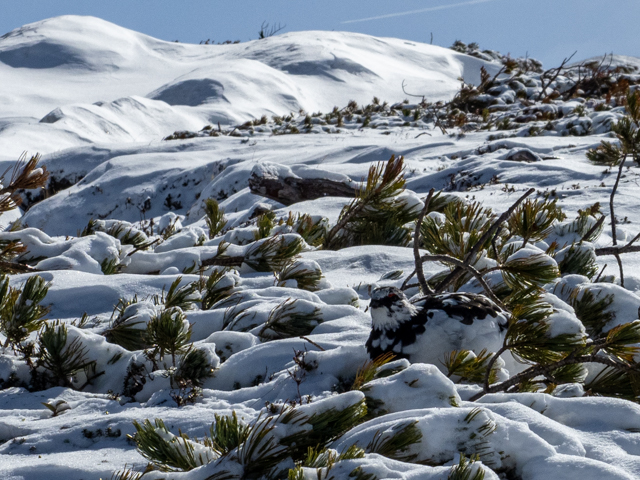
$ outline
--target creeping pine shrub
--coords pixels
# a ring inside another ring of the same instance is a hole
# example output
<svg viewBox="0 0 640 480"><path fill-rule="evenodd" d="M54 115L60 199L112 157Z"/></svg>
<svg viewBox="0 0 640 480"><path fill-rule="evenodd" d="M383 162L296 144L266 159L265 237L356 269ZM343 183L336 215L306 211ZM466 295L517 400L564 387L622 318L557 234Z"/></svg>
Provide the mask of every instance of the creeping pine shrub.
<svg viewBox="0 0 640 480"><path fill-rule="evenodd" d="M301 289L312 291L318 290L323 275L319 265L315 262L302 261L296 260L284 266L284 268L275 274L278 286L294 286Z"/></svg>
<svg viewBox="0 0 640 480"><path fill-rule="evenodd" d="M254 235L254 240L260 240L269 237L273 228L275 227L275 220L276 214L272 211L268 211L261 214L257 217L256 224L257 230Z"/></svg>
<svg viewBox="0 0 640 480"><path fill-rule="evenodd" d="M565 217L555 203L548 200L525 202L526 196L534 192L532 188L499 218L476 203L449 202L439 214L430 214L421 229L423 246L433 254L433 260L454 266L429 278L435 291L455 290L473 278L487 294L509 312L510 318L502 347L496 352L451 352L444 361L450 378L483 385L482 391L471 398L472 402L486 393L526 391L552 392L559 384L578 383L606 395L637 399L640 394L640 378L635 357L640 336L640 320L620 325L604 332L613 314L608 308L612 301L610 296L585 289L562 293L584 325L557 334L552 328L558 311L546 300L544 286L551 283L561 274L580 273L594 276L595 252L592 242L598 237L601 224L596 221L597 205L580 212L574 221L557 223ZM507 351L528 368L507 380L496 383L497 359ZM585 384L589 363L607 364L602 374ZM546 253L526 244L548 239L553 232L554 241ZM501 276L492 275L493 286L481 281L483 276L498 271ZM430 258L416 257L416 265ZM559 242L563 242L564 247L557 251Z"/></svg>
<svg viewBox="0 0 640 480"><path fill-rule="evenodd" d="M38 337L35 369L33 382L35 386L42 388L48 388L52 386L74 387L74 377L81 372L84 372L88 382L100 374L95 373L95 362L87 359L87 349L82 344L78 337L69 342L67 326L61 323L56 322L52 324L45 324Z"/></svg>
<svg viewBox="0 0 640 480"><path fill-rule="evenodd" d="M119 345L128 350L132 351L150 348L154 345L158 335L164 338L160 331L150 330L152 323L154 330L158 325L157 320L169 310L184 317L183 310L194 310L196 302L201 301L198 282L193 282L180 287L183 277L179 276L170 286L166 293L164 287L161 294L152 296L149 300L141 301L135 295L131 300L120 299L114 308L109 327L103 334L108 341ZM150 320L156 319L155 324Z"/></svg>
<svg viewBox="0 0 640 480"><path fill-rule="evenodd" d="M215 269L208 277L201 292L201 306L202 310L208 310L219 301L229 296L233 292L235 285L235 281L231 275L227 275L225 269Z"/></svg>
<svg viewBox="0 0 640 480"><path fill-rule="evenodd" d="M4 276L0 277L0 331L6 338L3 348L11 347L25 362L29 368L31 376L29 388L39 390L57 386L82 389L103 372L96 372L96 362L87 359L87 351L78 337L69 342L67 326L59 322L47 323L44 317L50 309L41 305L48 291L49 285L42 277L35 275L28 278L21 288L10 287L8 278ZM27 342L29 335L37 331L36 342ZM80 376L86 382L78 387L76 381Z"/></svg>
<svg viewBox="0 0 640 480"><path fill-rule="evenodd" d="M130 351L140 350L147 347L147 338L146 334L147 324L146 317L150 314L155 313L155 309L146 303L138 303L137 296L129 300L120 299L114 308L109 327L103 334L109 343L117 344Z"/></svg>
<svg viewBox="0 0 640 480"><path fill-rule="evenodd" d="M4 347L11 347L15 350L19 350L23 347L23 343L30 334L40 329L44 322L43 317L48 313L49 309L41 305L48 291L49 285L42 277L35 275L28 278L21 289L9 286L9 279L3 275L0 279L0 330L6 339Z"/></svg>
<svg viewBox="0 0 640 480"><path fill-rule="evenodd" d="M312 216L308 214L302 214L298 213L294 216L290 211L287 218L281 221L294 232L300 235L305 240L307 244L314 246L320 246L324 241L324 239L328 231L328 221L326 217L316 216Z"/></svg>
<svg viewBox="0 0 640 480"><path fill-rule="evenodd" d="M272 272L280 270L307 247L301 236L294 234L285 234L283 235L277 235L257 241L250 245L244 257L243 262L256 271L261 272Z"/></svg>
<svg viewBox="0 0 640 480"><path fill-rule="evenodd" d="M175 472L188 472L207 464L207 479L235 478L231 474L241 472L243 478L287 478L290 465L302 466L306 464L321 467L329 454L326 448L328 444L362 421L366 414L366 407L361 397L348 393L349 397L337 407L333 402L319 401L314 406L313 413L305 414L301 409L280 405L272 405L268 412L264 411L252 421L246 422L239 418L235 412L227 416L215 415L215 420L204 440L192 439L181 431L176 435L169 430L162 420L135 422L136 434L131 437L136 443L138 450L149 462L146 471ZM342 459L362 458L362 451L353 447L346 450Z"/></svg>
<svg viewBox="0 0 640 480"><path fill-rule="evenodd" d="M263 340L282 338L297 337L309 334L318 325L322 322L322 315L320 309L314 306L310 308L310 304L302 300L288 298L272 309L267 320L258 335Z"/></svg>
<svg viewBox="0 0 640 480"><path fill-rule="evenodd" d="M358 245L372 244L406 246L411 240L410 229L405 225L416 219L419 213L418 207L409 205L406 199L399 197L404 191L405 182L404 175L404 158L392 156L388 161L370 167L365 185L356 190L356 198L342 209L337 223L325 236L324 247L328 249L338 249Z"/></svg>
<svg viewBox="0 0 640 480"><path fill-rule="evenodd" d="M178 381L187 382L196 387L201 387L204 381L213 375L213 369L209 358L206 352L200 349L190 346L187 351L182 357L175 372L175 377Z"/></svg>
<svg viewBox="0 0 640 480"><path fill-rule="evenodd" d="M183 353L186 351L191 335L191 326L187 320L185 315L179 307L170 307L163 310L158 314L152 318L147 327L147 341L150 346L146 352L146 356L154 362L163 361L167 354L171 356L172 366L176 366L176 355Z"/></svg>
<svg viewBox="0 0 640 480"><path fill-rule="evenodd" d="M190 283L181 287L179 286L182 281L183 277L179 276L171 284L168 291L165 293L164 287L160 296L154 296L153 301L158 305L164 305L165 308L178 307L182 310L192 310L196 308L194 304L200 300L197 283Z"/></svg>

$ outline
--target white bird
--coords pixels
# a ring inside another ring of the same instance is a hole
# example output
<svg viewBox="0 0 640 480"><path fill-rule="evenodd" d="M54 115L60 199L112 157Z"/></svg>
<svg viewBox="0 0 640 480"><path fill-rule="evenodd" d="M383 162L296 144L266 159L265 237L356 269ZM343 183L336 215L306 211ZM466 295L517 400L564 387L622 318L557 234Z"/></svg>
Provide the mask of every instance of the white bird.
<svg viewBox="0 0 640 480"><path fill-rule="evenodd" d="M372 331L366 343L367 351L372 359L389 352L400 358L406 358L413 363L427 363L436 365L442 370L445 356L454 350L471 350L478 355L484 348L494 353L502 346L508 322L506 313L485 296L471 293L443 293L421 297L412 302L408 300L402 291L395 287L379 287L372 292L370 307L372 322Z"/></svg>

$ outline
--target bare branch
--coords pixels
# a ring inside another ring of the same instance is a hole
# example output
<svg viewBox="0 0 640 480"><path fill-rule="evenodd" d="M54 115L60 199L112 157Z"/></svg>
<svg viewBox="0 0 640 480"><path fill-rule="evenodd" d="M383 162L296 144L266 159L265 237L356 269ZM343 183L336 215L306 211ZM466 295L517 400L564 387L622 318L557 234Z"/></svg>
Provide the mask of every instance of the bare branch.
<svg viewBox="0 0 640 480"><path fill-rule="evenodd" d="M640 252L640 245L631 245L640 237L637 236L625 245L621 247L616 246L596 248L595 252L597 256L612 255L618 255L628 253Z"/></svg>
<svg viewBox="0 0 640 480"><path fill-rule="evenodd" d="M423 103L425 100L425 96L423 95L419 95L408 93L405 89L406 82L407 81L403 80L401 85L403 93L408 96L419 98L421 98Z"/></svg>
<svg viewBox="0 0 640 480"><path fill-rule="evenodd" d="M593 282L594 283L598 283L604 271L607 267L609 265L605 264L602 268L597 276Z"/></svg>
<svg viewBox="0 0 640 480"><path fill-rule="evenodd" d="M422 210L416 221L413 250L415 265L415 270L421 289L423 293L434 293L432 288L428 284L424 276L423 263L420 258L420 254L419 250L420 244L420 231L422 223L428 209L435 190L432 188L429 192Z"/></svg>
<svg viewBox="0 0 640 480"><path fill-rule="evenodd" d="M545 94L546 89L555 81L562 71L566 65L577 52L576 50L572 55L562 61L561 65L552 69L546 71L540 76L541 84L541 90L536 100L539 101L543 99L543 94L545 99L548 95ZM545 78L548 78L548 83L547 81L545 85Z"/></svg>
<svg viewBox="0 0 640 480"><path fill-rule="evenodd" d="M415 268L404 281L400 288L403 292L409 288L413 285L420 287L420 284L409 284L409 282L413 277L416 273L416 272Z"/></svg>
<svg viewBox="0 0 640 480"><path fill-rule="evenodd" d="M615 247L617 244L616 219L614 211L614 198L618 187L625 161L627 157L626 152L621 160L616 179L610 195L610 201L609 201L611 221L611 226L613 246ZM620 285L624 288L624 275L622 262L619 256L619 252L615 252L614 255L616 258L619 267L620 277Z"/></svg>
<svg viewBox="0 0 640 480"><path fill-rule="evenodd" d="M496 296L483 278L481 273L477 269L458 259L447 255L423 255L417 264L420 264L425 261L436 261L444 263L448 263L454 265L458 268L466 270L473 275L480 284L489 298L501 308L505 310L507 309L504 305Z"/></svg>

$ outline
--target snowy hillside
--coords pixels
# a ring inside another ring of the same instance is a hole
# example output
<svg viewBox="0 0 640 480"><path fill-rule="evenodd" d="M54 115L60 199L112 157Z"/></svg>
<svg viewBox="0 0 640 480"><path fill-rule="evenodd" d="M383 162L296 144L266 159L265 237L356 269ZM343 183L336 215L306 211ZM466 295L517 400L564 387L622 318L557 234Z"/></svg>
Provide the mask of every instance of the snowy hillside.
<svg viewBox="0 0 640 480"><path fill-rule="evenodd" d="M65 16L31 24L8 33L0 39L0 74L3 79L2 105L1 158L11 158L21 153L21 143L44 154L74 146L109 143L151 142L175 129L198 128L207 123L236 124L264 114L279 115L300 111L325 111L353 100L364 103L376 95L389 101L401 101L404 97L401 86L403 79L414 91L427 92L432 99L448 98L456 91L459 76L477 82L481 61L441 48L393 39L376 39L356 34L319 32L292 33L259 41L228 45L185 45L157 40L92 17Z"/></svg>
<svg viewBox="0 0 640 480"><path fill-rule="evenodd" d="M0 195L0 341L0 479L136 478L159 479L287 478L292 479L632 479L640 477L640 407L637 403L640 350L640 256L634 243L640 229L637 197L640 141L640 59L616 56L575 63L555 71L460 44L455 49L343 32L295 32L246 43L196 46L161 41L91 17L63 16L20 27L0 38L0 168L11 169L19 158L40 160L4 174ZM372 321L392 325L381 311L403 318L402 304L416 325L403 345L389 332L375 346L393 345L395 357L371 358ZM453 304L479 297L501 314L451 314ZM402 288L405 304L372 298L382 286ZM416 271L416 255L434 255L424 263L424 283ZM614 186L614 229L608 203ZM438 293L422 299L419 293L442 286ZM429 297L441 305L428 312ZM446 276L462 263L460 276ZM620 255L624 278L612 252ZM420 251L412 249L418 231Z"/></svg>

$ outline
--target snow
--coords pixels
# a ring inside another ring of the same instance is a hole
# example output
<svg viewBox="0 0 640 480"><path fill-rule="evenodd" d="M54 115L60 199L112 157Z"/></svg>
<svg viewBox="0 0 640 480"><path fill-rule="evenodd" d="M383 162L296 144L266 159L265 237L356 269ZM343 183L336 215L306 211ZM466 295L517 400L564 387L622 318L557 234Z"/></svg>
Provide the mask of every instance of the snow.
<svg viewBox="0 0 640 480"><path fill-rule="evenodd" d="M552 393L491 393L474 402L468 401L481 388L447 377L442 359L452 348L498 351L503 341L492 319L472 330L438 316L428 323L428 346L413 364L401 359L388 364L358 392L347 389L369 359L364 345L371 330L370 293L378 286L400 286L415 267L412 248L366 244L337 251L321 250L286 220L308 213L314 224L331 229L350 198L327 196L287 206L249 191L251 174L310 179L325 178L357 187L365 180L370 166L393 155L405 156L406 191L397 198L418 209L431 187L464 201L478 200L500 214L530 187L557 200L569 218L554 224L548 238L522 246L522 237L512 238L507 263L534 256L554 268L597 219L575 220L576 210L607 203L616 173L586 161L585 152L610 136L611 125L625 113L619 105L599 112L591 100L573 99L541 103L516 111L518 98L536 96L541 83L532 75L479 96L493 115L507 114L516 127L505 131L453 128L445 135L430 121L404 114L420 107L401 87L432 102L451 99L463 79L478 86L481 66L493 77L501 65L436 46L343 32L294 32L247 43L224 45L191 45L161 41L92 17L61 16L21 27L0 38L0 162L5 170L25 151L43 154L42 163L52 175L48 194L24 193L25 207L2 214L0 242L20 240L29 250L21 259L30 262L49 285L46 320L60 320L101 374L81 391L57 386L34 392L8 383L10 377L28 384L30 371L7 347L0 347L0 422L0 477L14 480L108 478L126 465L142 472L147 463L126 436L136 433L132 421L162 418L173 436L182 431L194 439L206 436L215 416L236 413L245 424L288 402L305 415L352 406L366 398L372 416L330 443L337 453L355 443L364 448L378 435L388 436L413 423L423 436L406 450L414 460L392 459L369 451L362 459L340 461L330 473L344 479L357 467L380 478L446 479L463 454L481 456L474 468L485 470L485 479L630 479L640 477L640 406L625 400L586 395L582 384L565 384ZM140 331L162 312L170 286L198 285L224 266L204 265L222 252L225 257L243 256L252 264L231 264L214 287L217 301L204 311L197 291L170 312L215 373L202 381L201 397L179 408L174 374L188 352L153 360L141 350L131 352L107 340L103 334L118 319ZM640 254L625 254L625 285L593 281L582 275L565 275L546 285L543 300L552 307L547 336L587 334L571 305L587 293L612 299L603 333L637 319L640 306ZM629 159L616 196L619 243L629 241L638 232L637 169ZM272 210L278 247L297 245L300 251L284 279L261 270L259 262L276 262L264 250L274 236L260 240L254 217ZM595 249L612 244L607 222L600 238L577 246L610 275L618 275L612 258L595 255ZM228 222L220 236L209 240L204 207L207 198L216 199ZM326 118L335 106L344 110L350 101L366 105L376 96L381 100L364 127L364 115ZM125 391L124 378L136 367L148 373L131 397ZM219 461L213 462L174 478L201 479L215 473ZM505 354L500 376L524 369ZM297 277L311 271L320 279L305 291ZM640 67L640 59L615 55L613 64ZM306 426L281 424L274 430L280 438ZM79 370L70 383L81 388L92 373ZM20 289L30 274L10 275L10 286ZM426 278L443 271L443 264L425 263ZM42 404L66 401L56 416ZM564 92L570 84L563 76L552 87ZM481 258L475 267L495 267L495 260ZM542 133L530 136L527 116ZM226 457L227 468L241 474L239 465ZM141 248L130 243L133 233L148 246ZM8 225L19 218L23 228L10 232ZM443 224L443 213L431 212L428 216ZM502 277L496 272L487 278L496 286ZM482 292L473 280L462 288ZM305 469L305 478L318 478L314 469ZM415 285L406 290L409 297L419 292Z"/></svg>

